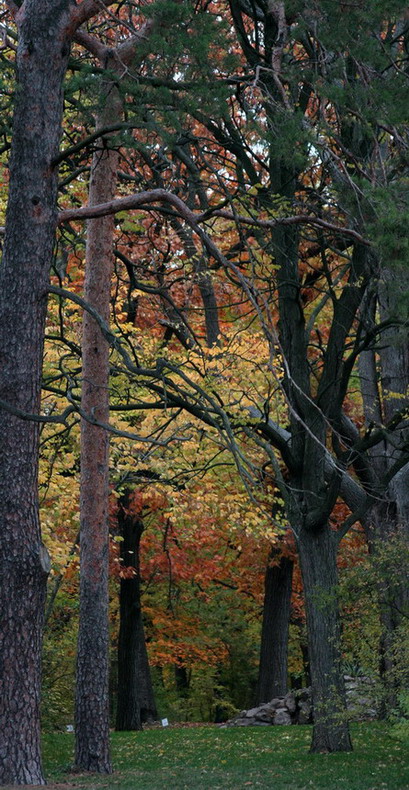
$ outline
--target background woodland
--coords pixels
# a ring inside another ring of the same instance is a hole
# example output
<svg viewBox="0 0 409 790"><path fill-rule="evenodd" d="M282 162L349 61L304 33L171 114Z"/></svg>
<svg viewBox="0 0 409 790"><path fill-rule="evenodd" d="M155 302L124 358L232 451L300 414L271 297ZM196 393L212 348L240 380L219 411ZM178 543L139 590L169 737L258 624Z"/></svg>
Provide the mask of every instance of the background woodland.
<svg viewBox="0 0 409 790"><path fill-rule="evenodd" d="M39 690L39 658L43 633L43 727L62 730L76 719L76 767L110 772L109 725L132 730L160 717L183 721L224 721L239 710L312 684L315 714L312 750L350 750L343 675L371 677L380 716L402 716L407 709L409 461L408 422L408 13L402 2L346 3L296 0L65 2L9 2L1 17L1 209L7 208L0 292L0 407L3 453L0 472L0 518L4 526L0 557L0 582L5 628L0 646L6 661L23 656L4 681L8 700L27 678ZM0 782L42 783L41 762L28 774L23 720L38 719L38 694L13 712L6 701L1 709L20 757L7 758ZM36 630L23 628L36 610Z"/></svg>

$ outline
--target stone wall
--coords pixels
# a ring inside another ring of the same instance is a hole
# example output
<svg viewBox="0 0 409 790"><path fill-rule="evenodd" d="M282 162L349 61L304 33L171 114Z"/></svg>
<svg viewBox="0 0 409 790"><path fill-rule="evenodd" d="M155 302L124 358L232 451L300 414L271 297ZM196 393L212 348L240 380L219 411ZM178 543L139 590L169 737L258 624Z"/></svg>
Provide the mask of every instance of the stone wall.
<svg viewBox="0 0 409 790"><path fill-rule="evenodd" d="M262 726L300 724L307 724L312 723L313 717L311 694L311 689L307 688L289 692L283 697L274 698L269 702L247 710L243 710L233 718L221 726ZM374 681L367 677L354 678L350 676L345 676L345 683L347 702L347 708L353 720L362 720L376 718L376 704L374 690Z"/></svg>

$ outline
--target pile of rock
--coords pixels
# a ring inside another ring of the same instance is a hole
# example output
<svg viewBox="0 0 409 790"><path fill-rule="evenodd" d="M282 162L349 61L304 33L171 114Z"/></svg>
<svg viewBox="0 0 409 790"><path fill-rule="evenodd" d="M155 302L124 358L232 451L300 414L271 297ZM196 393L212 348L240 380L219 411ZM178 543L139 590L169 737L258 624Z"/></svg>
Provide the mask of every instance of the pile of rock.
<svg viewBox="0 0 409 790"><path fill-rule="evenodd" d="M251 709L242 711L233 718L221 726L258 726L304 724L312 723L312 711L311 688L307 688L289 692L283 697L278 697ZM365 677L354 678L350 676L345 676L345 682L347 702L347 706L352 718L359 720L376 718L376 705L374 691L374 682L371 678Z"/></svg>
<svg viewBox="0 0 409 790"><path fill-rule="evenodd" d="M242 711L232 719L221 726L260 726L277 725L304 724L311 723L312 719L312 714L311 693L310 689L304 689L293 692L289 692L283 697L278 697L257 707Z"/></svg>
<svg viewBox="0 0 409 790"><path fill-rule="evenodd" d="M361 675L357 677L353 677L349 675L344 675L347 703L347 707L353 719L358 720L376 719L377 715L377 706L375 690L375 682L372 678Z"/></svg>

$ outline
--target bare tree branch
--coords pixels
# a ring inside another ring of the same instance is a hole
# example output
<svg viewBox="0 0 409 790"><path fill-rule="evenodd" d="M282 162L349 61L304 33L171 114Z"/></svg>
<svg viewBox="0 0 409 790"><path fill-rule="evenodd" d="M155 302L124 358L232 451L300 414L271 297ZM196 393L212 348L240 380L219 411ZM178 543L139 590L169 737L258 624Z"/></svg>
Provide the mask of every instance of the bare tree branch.
<svg viewBox="0 0 409 790"><path fill-rule="evenodd" d="M106 10L111 5L113 5L116 0L83 0L80 3L72 8L69 22L67 32L73 34L84 23L100 12Z"/></svg>
<svg viewBox="0 0 409 790"><path fill-rule="evenodd" d="M302 214L293 216L263 220L234 214L229 211L221 209L208 210L199 214L192 212L180 198L164 189L153 189L95 206L85 206L79 209L70 209L62 210L59 215L59 223L66 221L94 218L122 211L135 209L154 202L167 202L174 206L180 215L193 227L197 230L199 224L214 216L218 216L245 224L268 229L278 226L308 224L321 227L331 232L346 236L366 246L371 246L371 242L355 230L343 227L314 216ZM88 137L95 139L97 133ZM213 256L220 259L220 254ZM211 242L214 251L216 246Z"/></svg>
<svg viewBox="0 0 409 790"><path fill-rule="evenodd" d="M236 220L244 224L251 225L262 228L274 228L275 226L292 225L311 225L323 228L333 233L345 236L361 243L366 246L371 246L371 242L356 231L352 229L337 225L321 218L306 214L302 214L288 217L276 218L269 220L259 220L255 218L239 215L235 215L231 212L226 210L210 210L203 216L198 214L197 219L198 222L213 216L219 216L228 219Z"/></svg>

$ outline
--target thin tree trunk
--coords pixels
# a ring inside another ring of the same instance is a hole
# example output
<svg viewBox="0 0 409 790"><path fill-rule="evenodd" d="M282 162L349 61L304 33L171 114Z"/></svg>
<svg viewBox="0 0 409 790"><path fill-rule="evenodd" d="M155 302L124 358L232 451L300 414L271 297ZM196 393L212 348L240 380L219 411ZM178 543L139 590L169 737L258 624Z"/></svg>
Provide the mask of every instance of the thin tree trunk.
<svg viewBox="0 0 409 790"><path fill-rule="evenodd" d="M76 747L75 766L83 770L108 773L112 770L109 751L109 645L108 596L109 529L108 518L109 472L109 437L107 431L82 418L81 431L81 496L80 565L80 613L77 662L76 711ZM83 321L82 358L82 411L89 417L104 423L109 423L109 347L94 320L85 311ZM110 292L113 267L113 249L114 217L108 217L88 221L87 234L84 298L108 324L110 315ZM93 156L88 204L93 205L110 200L114 197L118 164L118 152L101 147ZM104 110L96 122L99 127L112 123L118 112L117 91L110 80L106 87L106 102Z"/></svg>
<svg viewBox="0 0 409 790"><path fill-rule="evenodd" d="M139 553L141 537L144 529L143 520L127 512L127 498L121 500L118 518L119 533L123 538L121 549L124 567L135 568L135 575L130 578L122 579L120 589L120 627L118 641L118 689L116 723L116 730L139 730L145 722L155 720L157 716L146 646L141 606Z"/></svg>
<svg viewBox="0 0 409 790"><path fill-rule="evenodd" d="M278 552L273 547L267 567L265 577L265 588L259 670L255 704L260 704L268 701L275 697L284 696L287 691L288 638L292 585L293 561L282 554L277 561Z"/></svg>
<svg viewBox="0 0 409 790"><path fill-rule="evenodd" d="M108 520L109 472L109 438L107 432L83 419L81 426L81 526L80 549L80 620L78 642L76 708L76 752L75 763L78 768L103 773L112 771L109 753L109 647L108 592L109 531ZM109 423L109 348L98 327L88 313L83 314L83 378L81 408L87 416L105 423ZM114 216L88 221L84 298L109 323L111 283L114 261L113 248ZM117 150L110 149L106 137L93 157L89 193L89 206L109 201L115 196L119 155ZM90 43L90 36L80 38L100 60L105 69L118 75L118 82L126 70L125 65L135 59L137 45L153 30L153 21L147 20L140 32L114 50L100 44ZM101 97L103 108L96 118L97 129L107 127L122 117L123 109L116 81L108 77L102 83Z"/></svg>
<svg viewBox="0 0 409 790"><path fill-rule="evenodd" d="M292 688L298 688L309 687L311 684L310 665L308 645L306 629L306 625L301 617L292 617L290 623L297 628L298 632L299 645L302 659L302 664L303 670L301 674L297 673L291 677L292 683Z"/></svg>
<svg viewBox="0 0 409 790"><path fill-rule="evenodd" d="M70 2L63 0L56 6L52 0L26 0L23 13L17 15L19 39L17 58L18 81L15 104L8 204L3 261L0 270L0 395L4 408L0 410L1 453L0 458L0 785L45 784L41 764L39 705L43 614L49 561L47 553L41 542L37 491L39 423L22 420L7 410L7 405L28 414L39 414L42 361L48 285L56 227L57 172L52 163L58 153L61 130L62 104L62 85L69 55L69 41L65 31L69 18Z"/></svg>
<svg viewBox="0 0 409 790"><path fill-rule="evenodd" d="M350 751L352 748L347 721L345 717L345 693L341 668L340 635L340 621L337 594L337 569L336 560L338 541L337 536L326 526L319 530L302 529L298 541L306 610L314 713L314 725L311 752Z"/></svg>

